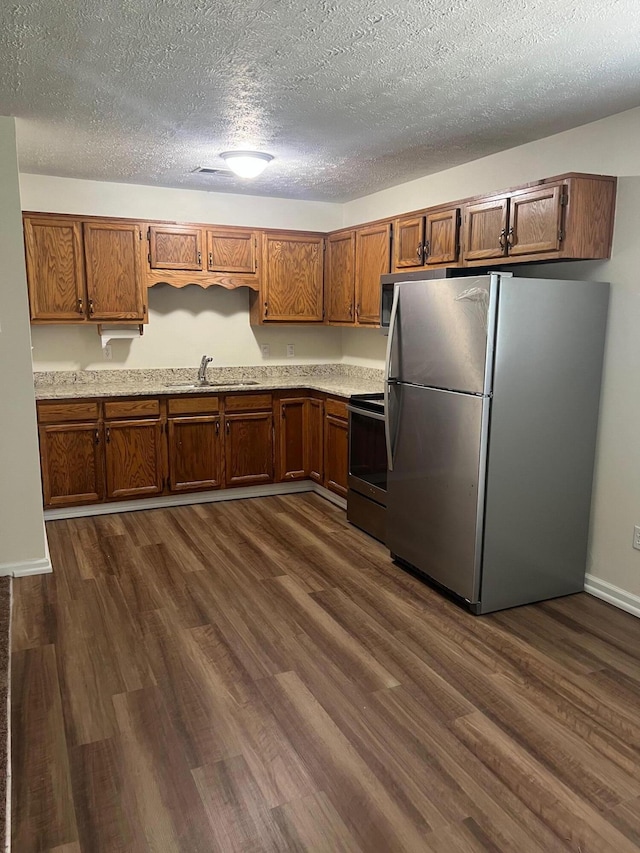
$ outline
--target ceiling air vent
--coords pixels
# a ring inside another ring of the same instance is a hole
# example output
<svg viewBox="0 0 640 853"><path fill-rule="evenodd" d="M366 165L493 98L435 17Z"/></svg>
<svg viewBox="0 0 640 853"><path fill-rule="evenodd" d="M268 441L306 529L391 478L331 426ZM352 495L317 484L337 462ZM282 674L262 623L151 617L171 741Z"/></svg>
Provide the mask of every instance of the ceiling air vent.
<svg viewBox="0 0 640 853"><path fill-rule="evenodd" d="M234 176L233 172L230 170L213 167L201 166L194 169L192 173L210 175L215 175L215 176L228 178Z"/></svg>

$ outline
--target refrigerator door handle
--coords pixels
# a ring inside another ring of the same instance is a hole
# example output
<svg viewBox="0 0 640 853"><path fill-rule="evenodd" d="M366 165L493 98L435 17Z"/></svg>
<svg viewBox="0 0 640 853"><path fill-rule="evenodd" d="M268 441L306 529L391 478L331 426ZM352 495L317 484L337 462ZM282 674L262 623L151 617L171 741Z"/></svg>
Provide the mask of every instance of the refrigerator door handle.
<svg viewBox="0 0 640 853"><path fill-rule="evenodd" d="M393 452L391 436L390 409L389 400L389 383L396 380L391 377L391 363L393 346L397 322L398 307L399 299L399 285L395 284L391 311L390 315L389 328L385 366L384 389L385 431L385 436L387 455L387 462L388 470L393 470Z"/></svg>

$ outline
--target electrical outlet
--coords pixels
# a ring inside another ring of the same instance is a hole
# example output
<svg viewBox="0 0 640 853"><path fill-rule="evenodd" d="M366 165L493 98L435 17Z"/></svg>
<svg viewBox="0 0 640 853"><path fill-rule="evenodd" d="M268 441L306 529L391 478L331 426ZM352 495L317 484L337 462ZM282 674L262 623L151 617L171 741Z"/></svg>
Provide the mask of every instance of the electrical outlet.
<svg viewBox="0 0 640 853"><path fill-rule="evenodd" d="M269 358L270 356L270 345L268 344L262 344L261 347L261 353L263 358Z"/></svg>
<svg viewBox="0 0 640 853"><path fill-rule="evenodd" d="M295 348L294 344L288 344L287 346L286 355L287 353L287 358L290 358L295 357Z"/></svg>
<svg viewBox="0 0 640 853"><path fill-rule="evenodd" d="M111 344L106 344L103 348L103 359L106 361L111 361L112 359L112 349Z"/></svg>
<svg viewBox="0 0 640 853"><path fill-rule="evenodd" d="M635 525L634 529L633 548L639 550L640 550L640 525Z"/></svg>

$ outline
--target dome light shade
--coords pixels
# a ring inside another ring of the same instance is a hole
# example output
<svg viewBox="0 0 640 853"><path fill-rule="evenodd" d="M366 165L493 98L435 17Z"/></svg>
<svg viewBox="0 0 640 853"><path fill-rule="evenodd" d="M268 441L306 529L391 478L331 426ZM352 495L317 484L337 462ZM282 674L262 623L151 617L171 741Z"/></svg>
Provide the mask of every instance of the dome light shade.
<svg viewBox="0 0 640 853"><path fill-rule="evenodd" d="M221 157L232 171L241 178L254 178L261 174L266 167L274 158L272 155L260 152L244 151L228 151L220 154Z"/></svg>

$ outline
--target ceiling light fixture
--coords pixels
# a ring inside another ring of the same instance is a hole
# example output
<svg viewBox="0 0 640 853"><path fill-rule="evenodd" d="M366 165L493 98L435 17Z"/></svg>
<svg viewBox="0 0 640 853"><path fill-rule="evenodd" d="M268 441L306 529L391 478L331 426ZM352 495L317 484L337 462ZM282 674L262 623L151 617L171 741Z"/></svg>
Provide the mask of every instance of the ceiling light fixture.
<svg viewBox="0 0 640 853"><path fill-rule="evenodd" d="M274 158L272 155L260 152L244 151L227 151L220 154L221 157L232 171L241 178L254 178L258 176Z"/></svg>

